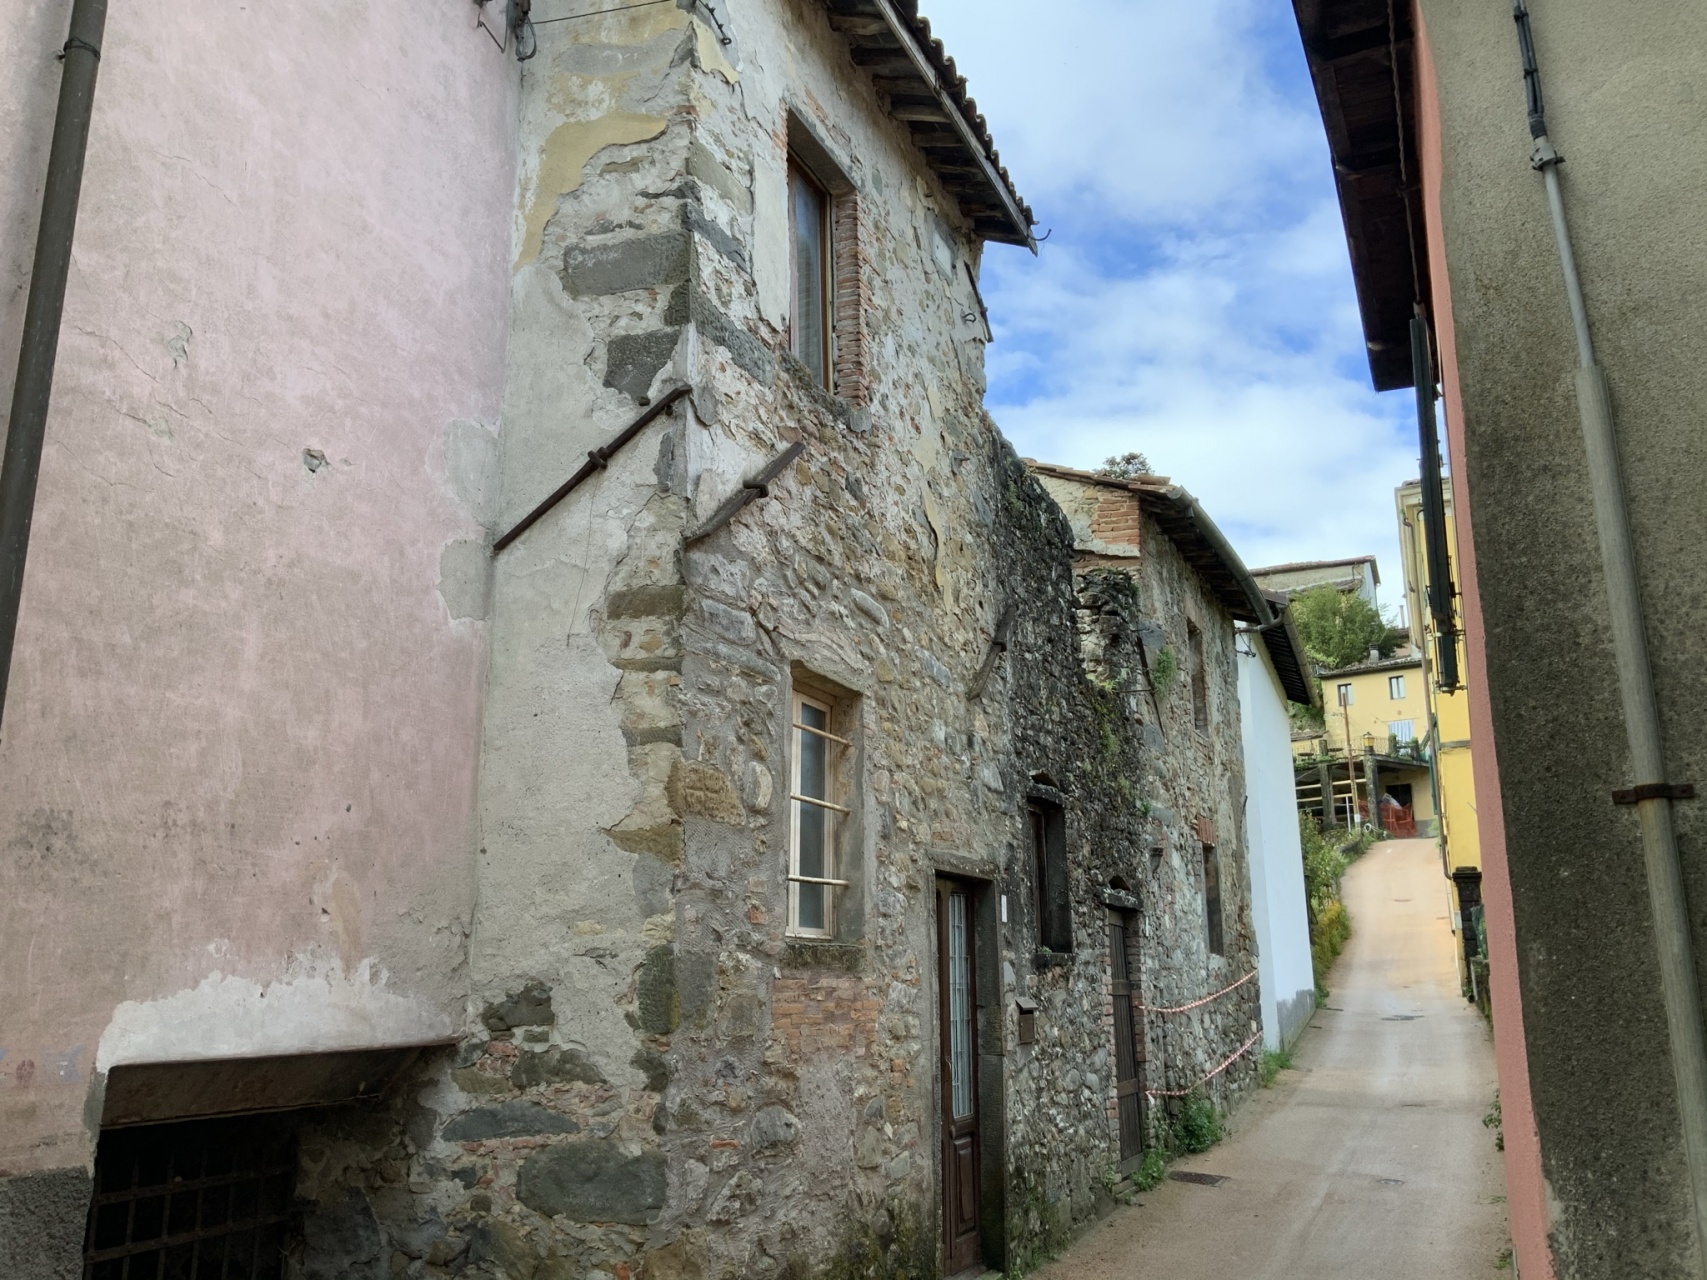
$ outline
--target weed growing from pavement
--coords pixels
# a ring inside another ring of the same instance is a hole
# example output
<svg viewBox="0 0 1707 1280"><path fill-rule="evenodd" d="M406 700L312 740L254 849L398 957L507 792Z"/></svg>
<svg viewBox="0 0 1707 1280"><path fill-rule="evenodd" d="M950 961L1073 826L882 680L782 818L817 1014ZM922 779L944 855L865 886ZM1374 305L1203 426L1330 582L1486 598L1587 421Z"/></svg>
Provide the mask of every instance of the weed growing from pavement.
<svg viewBox="0 0 1707 1280"><path fill-rule="evenodd" d="M1512 1247L1507 1246L1497 1255L1493 1265L1495 1270L1514 1270L1514 1257Z"/></svg>
<svg viewBox="0 0 1707 1280"><path fill-rule="evenodd" d="M1166 1168L1166 1159L1162 1151L1154 1147L1146 1151L1141 1165L1131 1176L1132 1185L1137 1192L1146 1192L1155 1188L1165 1178Z"/></svg>
<svg viewBox="0 0 1707 1280"><path fill-rule="evenodd" d="M1494 1097L1489 1109L1482 1119L1483 1126L1493 1131L1496 1150L1504 1151L1503 1120L1499 1092L1496 1088Z"/></svg>
<svg viewBox="0 0 1707 1280"><path fill-rule="evenodd" d="M1172 1119L1171 1128L1174 1146L1181 1152L1192 1154L1204 1152L1216 1145L1224 1137L1223 1116L1212 1100L1198 1092L1184 1099L1179 1113Z"/></svg>
<svg viewBox="0 0 1707 1280"><path fill-rule="evenodd" d="M1263 1087L1271 1087L1281 1071L1293 1068L1293 1053L1289 1050L1272 1051L1264 1050L1261 1066L1261 1082Z"/></svg>

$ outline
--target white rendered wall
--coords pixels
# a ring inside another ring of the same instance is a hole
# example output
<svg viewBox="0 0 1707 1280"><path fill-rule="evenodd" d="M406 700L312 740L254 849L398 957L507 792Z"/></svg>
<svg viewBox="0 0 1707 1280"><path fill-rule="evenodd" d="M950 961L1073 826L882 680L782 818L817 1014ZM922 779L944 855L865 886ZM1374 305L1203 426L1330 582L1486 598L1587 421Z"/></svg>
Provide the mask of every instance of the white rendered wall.
<svg viewBox="0 0 1707 1280"><path fill-rule="evenodd" d="M1264 1043L1270 1051L1292 1044L1314 1011L1314 990L1286 699L1260 642L1254 644L1255 652L1239 655L1239 688L1246 781L1252 907L1258 946Z"/></svg>

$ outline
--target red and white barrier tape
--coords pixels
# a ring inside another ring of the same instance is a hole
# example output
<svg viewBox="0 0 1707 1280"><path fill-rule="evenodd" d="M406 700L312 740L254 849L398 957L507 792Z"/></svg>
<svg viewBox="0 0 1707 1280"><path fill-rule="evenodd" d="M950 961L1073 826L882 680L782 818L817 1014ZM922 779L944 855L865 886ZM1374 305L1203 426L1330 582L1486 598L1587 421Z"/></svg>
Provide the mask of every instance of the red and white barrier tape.
<svg viewBox="0 0 1707 1280"><path fill-rule="evenodd" d="M1257 970L1252 970L1224 989L1191 1003L1175 1007L1154 1007L1143 1005L1139 1006L1144 1012L1169 1014L1184 1012L1212 1002L1231 992L1257 976Z"/></svg>
<svg viewBox="0 0 1707 1280"><path fill-rule="evenodd" d="M1234 1062L1250 1050L1262 1038L1260 1030L1248 1040L1228 1058L1189 1089L1183 1090L1167 1090L1153 1089L1144 1091L1148 1097L1187 1097L1227 1069Z"/></svg>

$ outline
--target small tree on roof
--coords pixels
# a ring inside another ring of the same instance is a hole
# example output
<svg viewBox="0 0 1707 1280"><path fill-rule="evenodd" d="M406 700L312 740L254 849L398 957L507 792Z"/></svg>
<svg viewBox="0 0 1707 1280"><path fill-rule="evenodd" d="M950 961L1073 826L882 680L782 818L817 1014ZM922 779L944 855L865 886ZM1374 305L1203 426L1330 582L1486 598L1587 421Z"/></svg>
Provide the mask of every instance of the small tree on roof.
<svg viewBox="0 0 1707 1280"><path fill-rule="evenodd" d="M1149 461L1142 452L1131 451L1119 456L1109 456L1103 465L1095 469L1095 474L1118 479L1132 479L1140 476L1154 474Z"/></svg>

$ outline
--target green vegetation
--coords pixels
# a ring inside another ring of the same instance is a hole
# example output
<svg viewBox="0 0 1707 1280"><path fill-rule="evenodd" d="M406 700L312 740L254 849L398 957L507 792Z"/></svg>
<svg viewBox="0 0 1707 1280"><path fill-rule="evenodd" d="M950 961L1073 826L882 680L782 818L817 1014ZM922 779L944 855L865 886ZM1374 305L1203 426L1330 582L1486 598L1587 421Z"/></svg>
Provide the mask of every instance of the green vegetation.
<svg viewBox="0 0 1707 1280"><path fill-rule="evenodd" d="M1178 658L1170 646L1164 646L1158 653L1151 675L1152 687L1158 698L1166 696L1178 671Z"/></svg>
<svg viewBox="0 0 1707 1280"><path fill-rule="evenodd" d="M1137 1192L1145 1192L1153 1189L1165 1178L1166 1168L1166 1157L1160 1149L1152 1148L1146 1151L1141 1165L1131 1176L1132 1185Z"/></svg>
<svg viewBox="0 0 1707 1280"><path fill-rule="evenodd" d="M1103 465L1095 469L1095 474L1116 479L1131 479L1144 475L1154 474L1149 461L1143 453L1132 451L1119 456L1109 456Z"/></svg>
<svg viewBox="0 0 1707 1280"><path fill-rule="evenodd" d="M1493 1265L1495 1270L1512 1270L1514 1266L1513 1248L1506 1246L1497 1255Z"/></svg>
<svg viewBox="0 0 1707 1280"><path fill-rule="evenodd" d="M1170 1125L1171 1144L1179 1151L1190 1155L1207 1151L1221 1141L1224 1135L1223 1116L1211 1099L1199 1092L1184 1098L1179 1113L1172 1118Z"/></svg>
<svg viewBox="0 0 1707 1280"><path fill-rule="evenodd" d="M1287 708L1290 726L1293 731L1307 731L1317 733L1325 732L1325 709L1323 705L1308 706L1288 701Z"/></svg>
<svg viewBox="0 0 1707 1280"><path fill-rule="evenodd" d="M1482 1119L1483 1126L1493 1131L1496 1150L1504 1151L1503 1118L1499 1092L1496 1088L1494 1097L1489 1109Z"/></svg>
<svg viewBox="0 0 1707 1280"><path fill-rule="evenodd" d="M1312 933L1311 952L1319 1002L1325 1000L1329 993L1325 983L1325 976L1349 939L1351 932L1351 920L1342 902L1334 901L1324 908Z"/></svg>
<svg viewBox="0 0 1707 1280"><path fill-rule="evenodd" d="M1349 914L1340 898L1343 876L1349 864L1364 853L1375 841L1369 832L1337 833L1335 839L1325 835L1308 815L1300 814L1299 819L1312 956L1318 1002L1326 1001L1325 975L1348 941L1352 926Z"/></svg>
<svg viewBox="0 0 1707 1280"><path fill-rule="evenodd" d="M1338 669L1366 660L1371 649L1378 650L1383 657L1391 656L1403 636L1378 610L1359 595L1341 592L1333 586L1319 586L1291 596L1289 609L1306 649L1318 664L1329 669Z"/></svg>
<svg viewBox="0 0 1707 1280"><path fill-rule="evenodd" d="M1264 1088L1272 1086L1281 1071L1291 1069L1293 1065L1293 1053L1289 1050L1271 1051L1265 1049L1261 1064L1261 1082Z"/></svg>
<svg viewBox="0 0 1707 1280"><path fill-rule="evenodd" d="M1344 874L1351 860L1338 842L1328 839L1309 815L1300 813L1299 825L1308 913L1313 925L1316 917L1328 904L1338 901Z"/></svg>

